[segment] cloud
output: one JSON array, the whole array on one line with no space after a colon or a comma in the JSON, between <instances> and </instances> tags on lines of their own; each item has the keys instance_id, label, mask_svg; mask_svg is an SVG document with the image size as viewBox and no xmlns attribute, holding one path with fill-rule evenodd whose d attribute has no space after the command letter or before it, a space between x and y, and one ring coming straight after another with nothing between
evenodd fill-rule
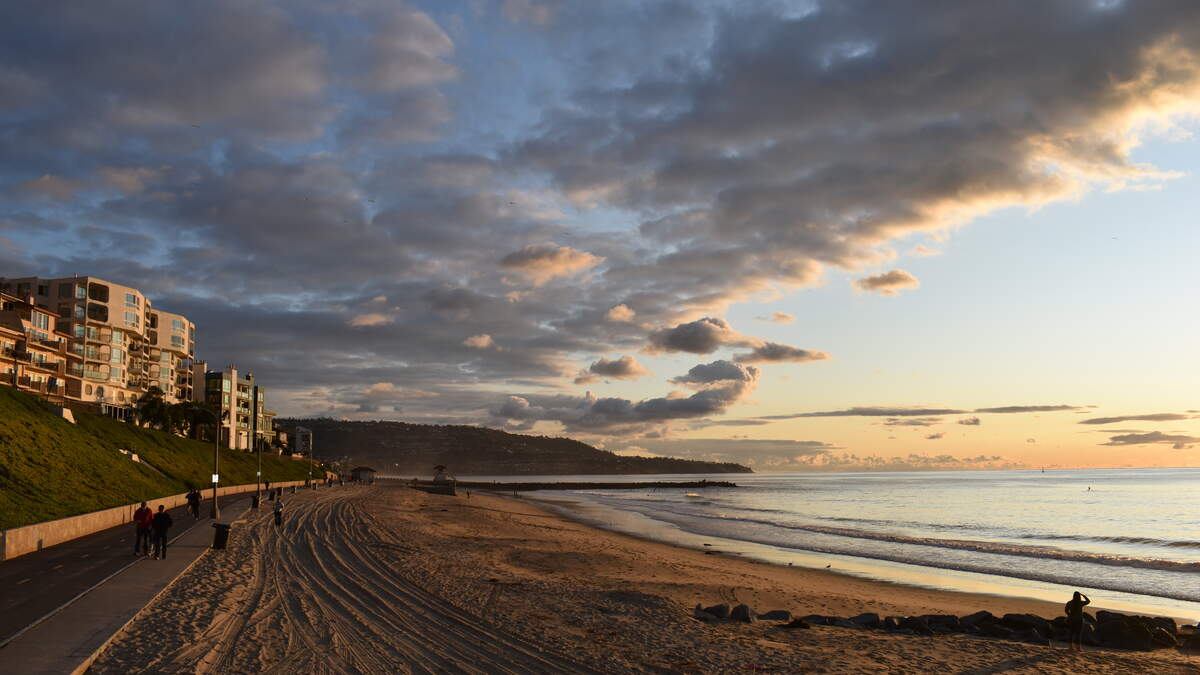
<instances>
[{"instance_id":1,"label":"cloud","mask_svg":"<svg viewBox=\"0 0 1200 675\"><path fill-rule=\"evenodd\" d=\"M935 440L944 438L944 433L934 433L926 436L925 438L928 440Z\"/></svg>"},{"instance_id":2,"label":"cloud","mask_svg":"<svg viewBox=\"0 0 1200 675\"><path fill-rule=\"evenodd\" d=\"M596 375L617 379L634 379L649 374L649 371L632 356L627 355L615 360L610 360L603 357L589 366L588 371Z\"/></svg>"},{"instance_id":3,"label":"cloud","mask_svg":"<svg viewBox=\"0 0 1200 675\"><path fill-rule=\"evenodd\" d=\"M356 327L368 327L385 325L394 322L394 317L379 313L368 313L355 316L349 321L349 325Z\"/></svg>"},{"instance_id":4,"label":"cloud","mask_svg":"<svg viewBox=\"0 0 1200 675\"><path fill-rule=\"evenodd\" d=\"M638 439L635 444L626 448L641 448L658 455L718 462L731 462L746 465L757 471L783 471L805 467L807 459L841 449L839 445L817 440L690 438L669 438L665 439Z\"/></svg>"},{"instance_id":5,"label":"cloud","mask_svg":"<svg viewBox=\"0 0 1200 675\"><path fill-rule=\"evenodd\" d=\"M771 342L766 342L749 352L735 355L734 360L741 363L788 362L795 362L799 363L831 359L827 352L808 350Z\"/></svg>"},{"instance_id":6,"label":"cloud","mask_svg":"<svg viewBox=\"0 0 1200 675\"><path fill-rule=\"evenodd\" d=\"M649 349L652 353L663 352L684 352L696 354L709 354L721 347L729 345L742 346L753 346L757 341L734 330L724 319L713 317L705 317L694 321L677 325L673 328L656 331L649 335Z\"/></svg>"},{"instance_id":7,"label":"cloud","mask_svg":"<svg viewBox=\"0 0 1200 675\"><path fill-rule=\"evenodd\" d=\"M863 291L876 292L882 295L897 295L901 289L920 287L919 281L907 271L895 269L885 273L860 279L854 281L854 286Z\"/></svg>"},{"instance_id":8,"label":"cloud","mask_svg":"<svg viewBox=\"0 0 1200 675\"><path fill-rule=\"evenodd\" d=\"M958 457L947 454L932 456L913 453L906 456L896 456L888 457L876 455L859 456L853 453L828 453L821 455L815 455L802 460L806 466L793 468L793 470L826 471L904 471L927 470L1007 469L1018 469L1027 466L998 455L980 455L972 457Z\"/></svg>"},{"instance_id":9,"label":"cloud","mask_svg":"<svg viewBox=\"0 0 1200 675\"><path fill-rule=\"evenodd\" d=\"M529 278L535 285L540 286L555 278L572 275L591 268L603 262L604 258L566 246L557 246L553 244L537 244L526 246L502 258L501 265L519 272Z\"/></svg>"},{"instance_id":10,"label":"cloud","mask_svg":"<svg viewBox=\"0 0 1200 675\"><path fill-rule=\"evenodd\" d=\"M629 354L647 344L647 332L727 315L734 302L767 302L820 283L829 269L857 277L888 267L909 242L938 240L981 214L1075 198L1088 191L1159 185L1172 175L1134 161L1133 148L1200 102L1200 18L1190 3L903 3L829 2L800 14L769 4L515 2L454 11L427 11L403 1L257 2L163 0L120 13L100 3L0 2L0 266L10 274L90 274L139 287L161 308L197 321L200 357L250 366L272 392L271 407L286 413L482 424L512 393L564 420L579 402L555 398L584 354ZM749 390L745 381L723 387L633 397L622 414L620 402L585 402L569 433L662 433L671 426L710 424ZM749 352L766 344L725 326L706 336L662 335L663 353ZM405 399L402 416L388 403L363 405L366 388L382 381L437 396ZM464 336L485 336L504 349L465 347ZM351 325L368 313L395 318L372 326Z\"/></svg>"},{"instance_id":11,"label":"cloud","mask_svg":"<svg viewBox=\"0 0 1200 675\"><path fill-rule=\"evenodd\" d=\"M905 418L893 417L885 420L883 425L891 427L901 426L924 427L933 426L942 423L942 419L938 417L925 417Z\"/></svg>"},{"instance_id":12,"label":"cloud","mask_svg":"<svg viewBox=\"0 0 1200 675\"><path fill-rule=\"evenodd\" d=\"M489 334L478 334L464 339L462 343L465 346L476 349L491 349L497 346L494 340Z\"/></svg>"},{"instance_id":13,"label":"cloud","mask_svg":"<svg viewBox=\"0 0 1200 675\"><path fill-rule=\"evenodd\" d=\"M620 398L599 398L589 393L583 397L555 396L510 396L490 413L494 420L506 426L528 429L536 422L545 421L559 422L567 431L618 434L646 433L670 421L699 418L722 413L753 389L759 376L758 368L718 361L693 367L687 374L674 380L698 390L690 396L677 395L633 401Z\"/></svg>"},{"instance_id":14,"label":"cloud","mask_svg":"<svg viewBox=\"0 0 1200 675\"><path fill-rule=\"evenodd\" d=\"M795 315L780 311L774 311L771 316L758 316L757 319L782 324L792 324L796 319Z\"/></svg>"},{"instance_id":15,"label":"cloud","mask_svg":"<svg viewBox=\"0 0 1200 675\"><path fill-rule=\"evenodd\" d=\"M605 316L607 320L614 322L622 322L627 323L633 321L637 313L625 304L620 304L609 309Z\"/></svg>"},{"instance_id":16,"label":"cloud","mask_svg":"<svg viewBox=\"0 0 1200 675\"><path fill-rule=\"evenodd\" d=\"M671 379L673 383L693 385L706 385L731 381L754 382L759 374L759 370L753 366L744 366L724 360L719 360L710 363L697 365L690 369L687 374Z\"/></svg>"},{"instance_id":17,"label":"cloud","mask_svg":"<svg viewBox=\"0 0 1200 675\"><path fill-rule=\"evenodd\" d=\"M988 408L978 408L971 412L978 413L1007 414L1020 413L1047 412L1056 412L1082 409L1084 406L1060 405L1015 405L1013 406L1007 406Z\"/></svg>"},{"instance_id":18,"label":"cloud","mask_svg":"<svg viewBox=\"0 0 1200 675\"><path fill-rule=\"evenodd\" d=\"M981 421L979 417L971 417L957 420L957 424L961 425L970 426L977 426L981 425Z\"/></svg>"},{"instance_id":19,"label":"cloud","mask_svg":"<svg viewBox=\"0 0 1200 675\"><path fill-rule=\"evenodd\" d=\"M937 408L872 407L855 407L843 410L798 413L782 415L765 416L759 419L789 419L815 417L850 417L855 416L878 417L912 417L919 416L923 417L964 413L969 411L964 410Z\"/></svg>"},{"instance_id":20,"label":"cloud","mask_svg":"<svg viewBox=\"0 0 1200 675\"><path fill-rule=\"evenodd\" d=\"M1154 414L1132 415L1125 416L1092 418L1079 421L1079 424L1099 425L1131 421L1175 421L1189 419L1190 415L1169 413L1158 413Z\"/></svg>"},{"instance_id":21,"label":"cloud","mask_svg":"<svg viewBox=\"0 0 1200 675\"><path fill-rule=\"evenodd\" d=\"M1157 431L1145 433L1116 435L1110 438L1108 442L1101 444L1108 446L1125 446L1155 444L1170 444L1175 449L1183 449L1190 448L1193 443L1200 443L1200 437L1176 434L1167 434Z\"/></svg>"}]
</instances>

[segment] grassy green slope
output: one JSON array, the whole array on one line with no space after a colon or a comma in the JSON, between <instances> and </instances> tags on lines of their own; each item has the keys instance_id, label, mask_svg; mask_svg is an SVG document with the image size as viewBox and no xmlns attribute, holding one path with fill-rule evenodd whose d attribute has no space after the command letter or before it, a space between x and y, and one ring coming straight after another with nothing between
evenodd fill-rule
<instances>
[{"instance_id":1,"label":"grassy green slope","mask_svg":"<svg viewBox=\"0 0 1200 675\"><path fill-rule=\"evenodd\" d=\"M188 486L205 486L211 483L212 445L77 411L75 426L53 414L51 406L37 398L0 385L0 530L187 491ZM222 449L220 456L221 485L254 483L257 464L254 454ZM308 476L307 463L263 455L263 474L268 481L300 480ZM132 461L117 448L132 450L153 467Z\"/></svg>"}]
</instances>

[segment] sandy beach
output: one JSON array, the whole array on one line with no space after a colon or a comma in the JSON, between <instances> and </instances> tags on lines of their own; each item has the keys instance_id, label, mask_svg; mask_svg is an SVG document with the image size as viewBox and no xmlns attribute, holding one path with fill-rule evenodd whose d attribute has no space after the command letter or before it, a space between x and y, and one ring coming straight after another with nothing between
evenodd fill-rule
<instances>
[{"instance_id":1,"label":"sandy beach","mask_svg":"<svg viewBox=\"0 0 1200 675\"><path fill-rule=\"evenodd\" d=\"M1049 647L961 635L922 637L836 627L785 630L776 621L703 623L691 618L695 604L747 603L760 613L772 610L850 616L864 612L893 615L1031 612L1048 618L1061 614L1061 604L910 588L815 570L781 567L649 542L571 522L522 499L470 494L450 498L385 484L285 494L285 525L277 531L266 508L236 524L229 549L208 552L119 635L89 673L179 672L370 673L395 672L635 672L926 673L1200 673L1200 658L1165 649L1147 654L1094 649L1075 656L1060 645Z\"/></svg>"}]
</instances>

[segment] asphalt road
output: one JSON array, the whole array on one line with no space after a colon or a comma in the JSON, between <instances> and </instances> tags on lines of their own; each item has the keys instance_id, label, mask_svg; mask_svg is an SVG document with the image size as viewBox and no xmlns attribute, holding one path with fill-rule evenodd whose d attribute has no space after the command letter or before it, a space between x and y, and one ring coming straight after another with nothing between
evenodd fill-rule
<instances>
[{"instance_id":1,"label":"asphalt road","mask_svg":"<svg viewBox=\"0 0 1200 675\"><path fill-rule=\"evenodd\" d=\"M137 559L133 554L134 524L128 523L0 563L0 643ZM207 527L212 521L207 516L211 503L206 500L201 503L201 520L195 521L183 506L169 511L174 523L169 535L172 540L193 526ZM222 497L221 506L223 513L228 509L243 509L251 494Z\"/></svg>"}]
</instances>

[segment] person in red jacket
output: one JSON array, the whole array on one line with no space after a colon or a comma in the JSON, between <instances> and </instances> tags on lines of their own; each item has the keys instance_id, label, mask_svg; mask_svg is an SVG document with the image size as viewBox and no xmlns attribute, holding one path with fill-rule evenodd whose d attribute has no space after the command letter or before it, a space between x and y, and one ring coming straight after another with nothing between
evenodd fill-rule
<instances>
[{"instance_id":1,"label":"person in red jacket","mask_svg":"<svg viewBox=\"0 0 1200 675\"><path fill-rule=\"evenodd\" d=\"M133 517L135 524L135 540L134 555L149 555L151 542L152 531L153 511L148 507L146 502L142 502L140 508L136 510Z\"/></svg>"}]
</instances>

